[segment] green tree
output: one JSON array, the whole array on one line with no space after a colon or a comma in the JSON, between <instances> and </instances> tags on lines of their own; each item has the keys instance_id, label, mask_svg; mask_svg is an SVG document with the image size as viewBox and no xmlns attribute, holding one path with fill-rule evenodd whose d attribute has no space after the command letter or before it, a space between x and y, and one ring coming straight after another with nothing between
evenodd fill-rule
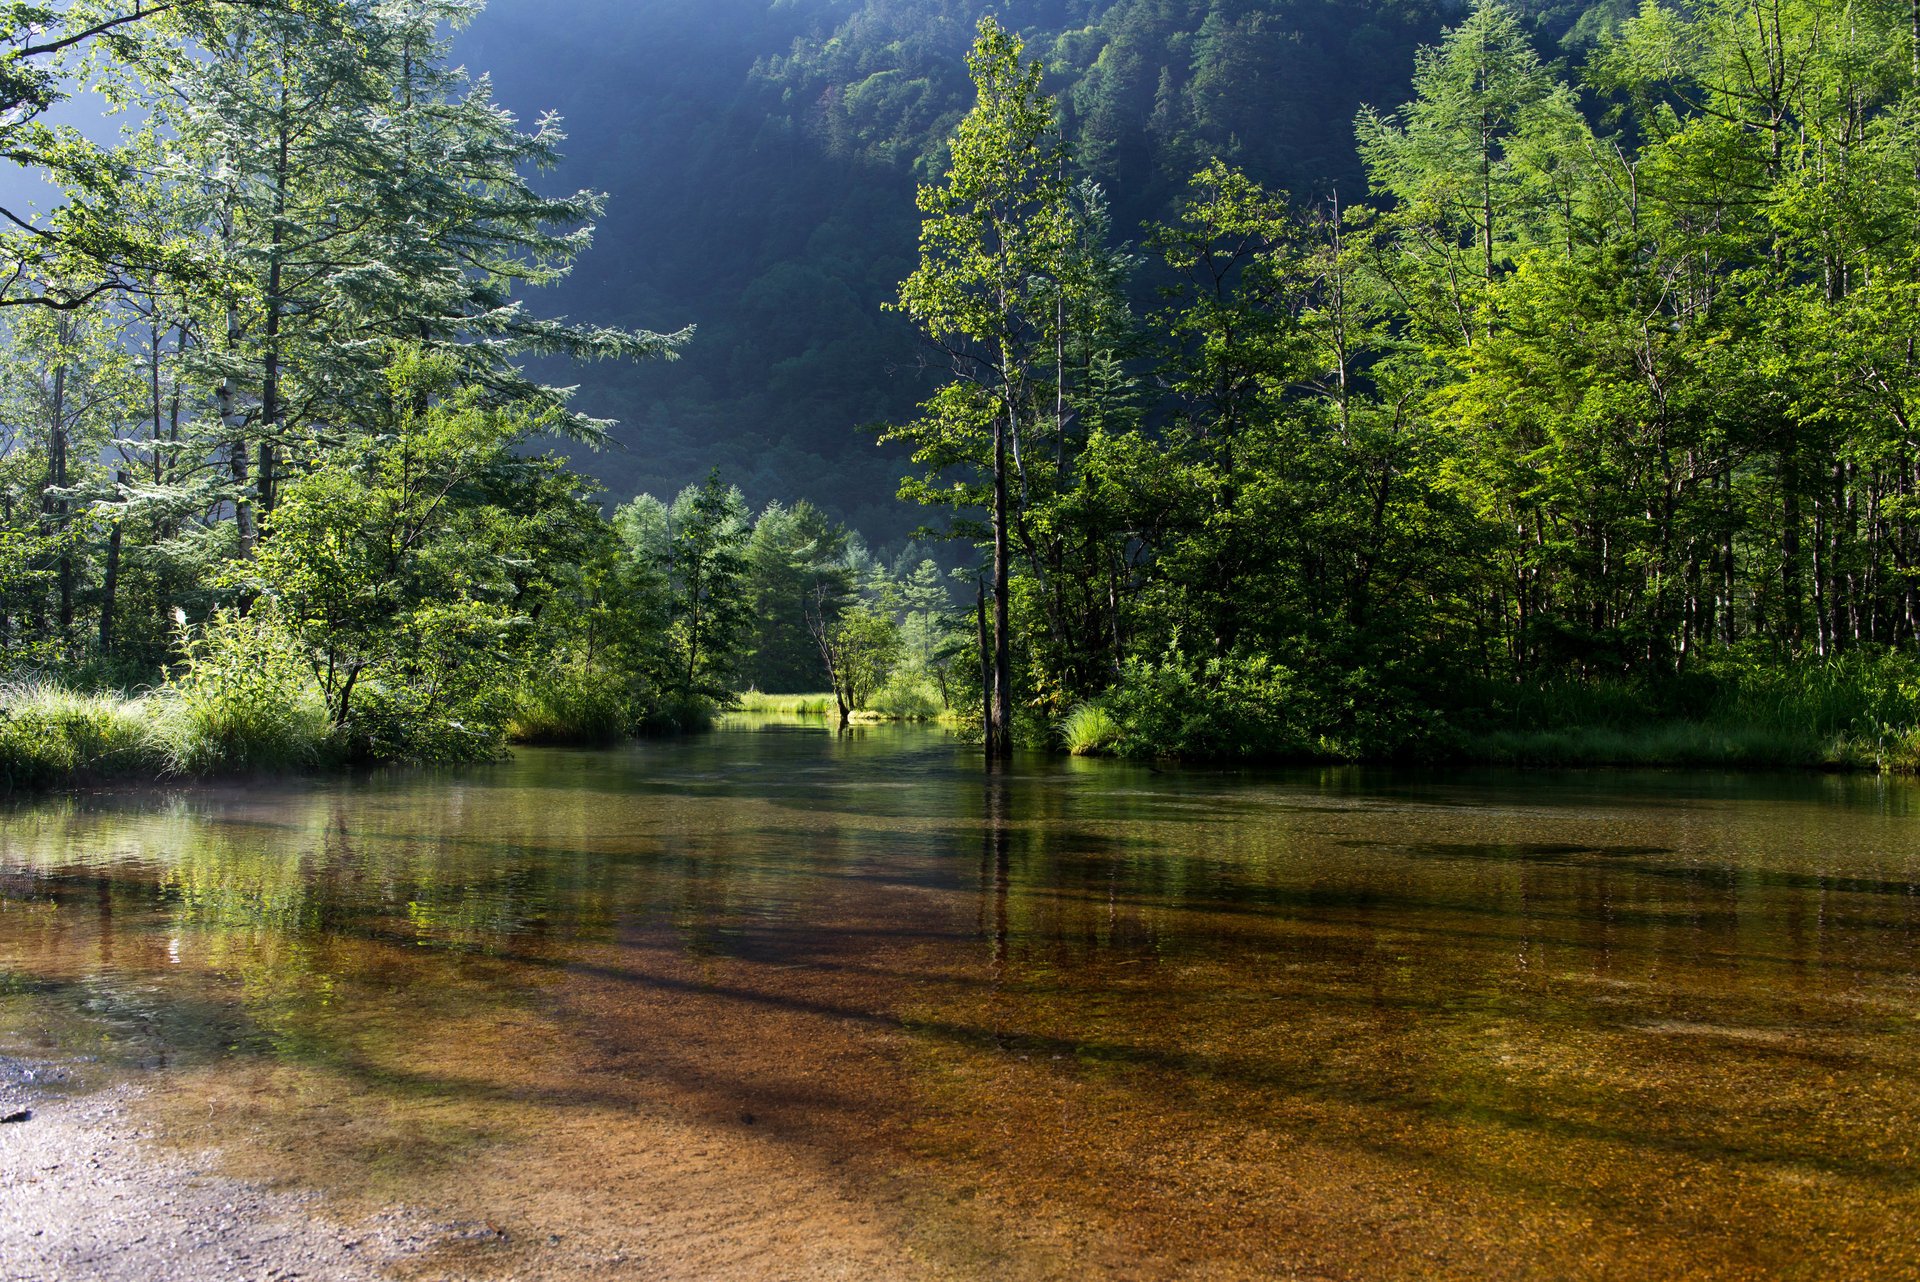
<instances>
[{"instance_id":1,"label":"green tree","mask_svg":"<svg viewBox=\"0 0 1920 1282\"><path fill-rule=\"evenodd\" d=\"M753 620L752 653L745 666L746 679L756 688L771 693L801 693L817 688L820 664L818 648L807 622L823 584L835 595L850 585L847 561L849 533L804 499L790 506L772 503L756 519L746 552Z\"/></svg>"},{"instance_id":2,"label":"green tree","mask_svg":"<svg viewBox=\"0 0 1920 1282\"><path fill-rule=\"evenodd\" d=\"M498 750L512 706L512 684L538 602L522 573L545 549L524 513L501 501L501 490L529 466L513 450L543 425L539 419L489 407L482 393L458 386L454 364L445 358L400 348L391 363L388 406L373 438L330 457L289 484L253 571L266 610L295 637L309 658L335 733L355 756L469 760Z\"/></svg>"},{"instance_id":3,"label":"green tree","mask_svg":"<svg viewBox=\"0 0 1920 1282\"><path fill-rule=\"evenodd\" d=\"M978 99L949 142L950 164L942 182L921 186L916 200L923 215L919 264L901 286L898 304L949 358L955 380L925 406L920 421L892 435L916 444L916 458L934 476L964 468L972 477L938 489L938 480L905 486L907 496L988 511L994 604L992 722L985 728L989 756L1004 756L1011 746L1013 695L1009 490L1026 464L1037 396L1053 353L1047 328L1063 298L1054 277L1074 242L1066 150L1058 133L1055 104L1041 90L1042 65L1024 58L1022 40L989 17L982 19L967 62Z\"/></svg>"},{"instance_id":4,"label":"green tree","mask_svg":"<svg viewBox=\"0 0 1920 1282\"><path fill-rule=\"evenodd\" d=\"M617 513L615 522L637 557L657 568L666 604L666 625L660 682L676 720L689 721L732 701L752 627L748 551L752 527L749 513L738 490L724 485L715 471L702 485L687 487L670 506L644 495Z\"/></svg>"}]
</instances>

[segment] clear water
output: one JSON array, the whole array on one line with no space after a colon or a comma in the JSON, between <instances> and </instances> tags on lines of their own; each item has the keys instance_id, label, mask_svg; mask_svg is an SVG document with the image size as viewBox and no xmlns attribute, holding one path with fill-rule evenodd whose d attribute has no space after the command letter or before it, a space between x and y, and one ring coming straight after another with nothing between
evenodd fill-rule
<instances>
[{"instance_id":1,"label":"clear water","mask_svg":"<svg viewBox=\"0 0 1920 1282\"><path fill-rule=\"evenodd\" d=\"M217 1148L233 1171L367 1205L400 1202L468 1213L556 1240L647 1243L634 1203L728 1198L749 1226L792 1187L830 1185L869 1230L895 1235L928 1270L983 1277L1920 1277L1920 789L1872 779L1716 775L1169 771L1034 757L989 778L969 751L930 731L742 725L700 738L603 753L531 751L481 771L281 785L109 793L13 807L0 816L0 1054L75 1065L83 1083L137 1077L166 1142Z\"/></svg>"}]
</instances>

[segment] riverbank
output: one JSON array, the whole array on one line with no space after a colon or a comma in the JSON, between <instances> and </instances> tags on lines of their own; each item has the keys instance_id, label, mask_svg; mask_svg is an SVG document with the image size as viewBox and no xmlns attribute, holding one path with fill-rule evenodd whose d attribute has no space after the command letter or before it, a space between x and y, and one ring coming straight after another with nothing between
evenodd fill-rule
<instances>
[{"instance_id":1,"label":"riverbank","mask_svg":"<svg viewBox=\"0 0 1920 1282\"><path fill-rule=\"evenodd\" d=\"M1920 774L1920 677L1884 664L1874 670L1840 665L1744 674L1741 678L1654 689L1601 682L1490 688L1450 717L1431 713L1419 731L1375 741L1316 730L1295 707L1223 710L1206 706L1158 707L1143 723L1140 703L1085 702L1053 726L1027 725L1027 745L1076 755L1171 761L1321 764L1413 763L1441 767L1733 769ZM332 734L319 704L214 696L168 687L135 695L72 692L50 683L0 686L0 795L97 785L227 777L300 775L344 766L353 757ZM631 740L627 730L560 716L548 707L541 718L511 720L489 753L453 754L450 760L485 759L509 745L609 746ZM718 715L830 724L837 710L831 694L769 694L748 690ZM853 724L932 724L964 730L956 716L920 699L855 711ZM703 713L661 731L680 734L713 725L713 714Z\"/></svg>"},{"instance_id":2,"label":"riverbank","mask_svg":"<svg viewBox=\"0 0 1920 1282\"><path fill-rule=\"evenodd\" d=\"M1072 709L1053 730L1052 743L1073 754L1151 759L1579 768L1770 769L1920 774L1920 662L1890 653L1785 664L1756 662L1703 668L1650 681L1606 677L1545 679L1529 683L1482 681L1447 691L1444 704L1389 687L1327 691L1283 673L1262 685L1174 683L1160 690L1127 684Z\"/></svg>"}]
</instances>

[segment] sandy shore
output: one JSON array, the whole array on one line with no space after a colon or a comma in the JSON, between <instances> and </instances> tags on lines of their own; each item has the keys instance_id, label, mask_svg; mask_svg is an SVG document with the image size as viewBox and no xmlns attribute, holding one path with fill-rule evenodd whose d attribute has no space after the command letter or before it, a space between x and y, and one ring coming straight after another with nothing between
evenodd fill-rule
<instances>
[{"instance_id":1,"label":"sandy shore","mask_svg":"<svg viewBox=\"0 0 1920 1282\"><path fill-rule=\"evenodd\" d=\"M137 1090L123 1085L82 1092L65 1089L62 1069L0 1058L0 1117L30 1112L28 1119L0 1125L0 1279L11 1282L265 1282L296 1278L319 1282L355 1282L387 1276L392 1267L459 1233L459 1226L435 1224L407 1210L394 1210L354 1224L336 1223L316 1195L280 1192L212 1172L210 1162L155 1146L136 1118Z\"/></svg>"}]
</instances>

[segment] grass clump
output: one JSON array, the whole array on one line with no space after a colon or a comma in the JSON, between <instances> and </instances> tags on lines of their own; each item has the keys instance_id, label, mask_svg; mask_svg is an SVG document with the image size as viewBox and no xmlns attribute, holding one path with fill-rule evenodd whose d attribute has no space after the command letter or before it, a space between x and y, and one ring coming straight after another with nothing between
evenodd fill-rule
<instances>
[{"instance_id":1,"label":"grass clump","mask_svg":"<svg viewBox=\"0 0 1920 1282\"><path fill-rule=\"evenodd\" d=\"M132 700L111 695L77 693L51 683L25 679L0 686L0 783L7 791L49 787L71 779L105 778L160 770L166 759L154 732L150 700Z\"/></svg>"},{"instance_id":2,"label":"grass clump","mask_svg":"<svg viewBox=\"0 0 1920 1282\"><path fill-rule=\"evenodd\" d=\"M1071 755L1080 756L1109 754L1117 748L1121 737L1121 726L1107 709L1096 703L1082 703L1073 708L1062 721L1059 732L1063 744Z\"/></svg>"},{"instance_id":3,"label":"grass clump","mask_svg":"<svg viewBox=\"0 0 1920 1282\"><path fill-rule=\"evenodd\" d=\"M739 694L731 711L750 715L777 715L811 717L825 717L834 710L835 704L832 694L768 694L753 689Z\"/></svg>"},{"instance_id":4,"label":"grass clump","mask_svg":"<svg viewBox=\"0 0 1920 1282\"><path fill-rule=\"evenodd\" d=\"M639 719L629 683L616 673L591 664L568 664L554 669L527 684L517 695L507 730L510 741L527 744L581 744L602 745L618 741L632 733Z\"/></svg>"}]
</instances>

